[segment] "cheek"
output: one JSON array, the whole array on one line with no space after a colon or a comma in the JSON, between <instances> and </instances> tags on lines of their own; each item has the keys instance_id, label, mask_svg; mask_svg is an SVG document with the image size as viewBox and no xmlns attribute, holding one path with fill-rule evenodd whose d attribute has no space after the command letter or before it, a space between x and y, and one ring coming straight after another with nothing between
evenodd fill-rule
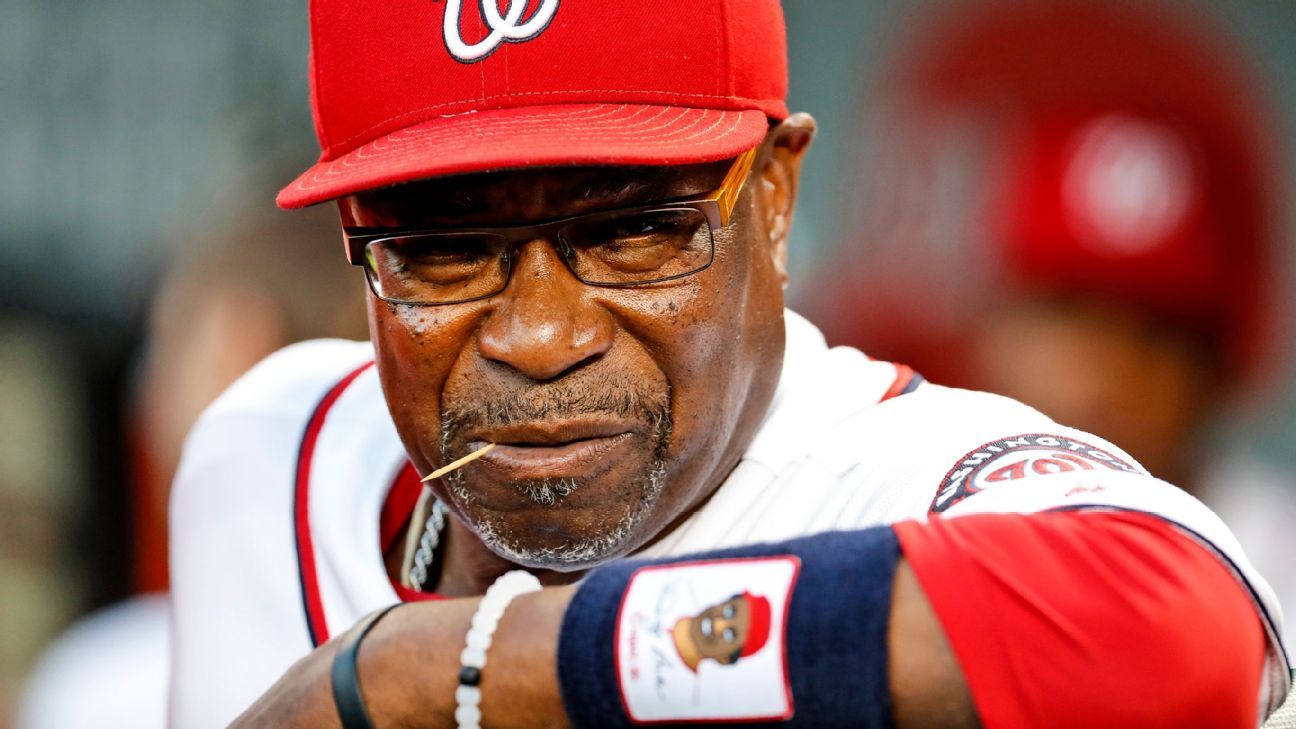
<instances>
[{"instance_id":1,"label":"cheek","mask_svg":"<svg viewBox=\"0 0 1296 729\"><path fill-rule=\"evenodd\" d=\"M635 307L636 318L626 323L626 328L639 339L668 374L674 387L684 387L700 378L711 378L717 373L718 358L732 354L741 344L738 312L742 305L727 305L710 282L699 280L687 284Z\"/></svg>"},{"instance_id":2,"label":"cheek","mask_svg":"<svg viewBox=\"0 0 1296 729\"><path fill-rule=\"evenodd\" d=\"M425 467L435 462L440 428L440 399L447 377L466 348L478 317L476 309L465 307L416 307L392 305L369 296L370 328L384 394L399 434L411 456L425 461L417 465Z\"/></svg>"},{"instance_id":3,"label":"cheek","mask_svg":"<svg viewBox=\"0 0 1296 729\"><path fill-rule=\"evenodd\" d=\"M775 351L772 345L782 339L782 308L781 291L768 260L761 258L754 241L727 242L707 276L699 279L697 292L681 310L677 356L688 365L682 385L707 407L690 412L714 427L719 414L736 419L743 409L753 381Z\"/></svg>"}]
</instances>

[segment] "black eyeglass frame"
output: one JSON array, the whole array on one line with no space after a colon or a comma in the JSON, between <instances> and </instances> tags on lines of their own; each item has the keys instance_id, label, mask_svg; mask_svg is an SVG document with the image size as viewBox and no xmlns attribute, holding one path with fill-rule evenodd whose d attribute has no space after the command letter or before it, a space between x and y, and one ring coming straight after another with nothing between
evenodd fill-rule
<instances>
[{"instance_id":1,"label":"black eyeglass frame","mask_svg":"<svg viewBox=\"0 0 1296 729\"><path fill-rule=\"evenodd\" d=\"M349 263L364 268L370 289L378 298L389 303L418 306L435 306L467 303L493 297L506 289L513 273L513 258L519 244L541 239L552 241L565 265L577 279L588 285L606 288L628 288L658 284L691 276L707 269L714 262L715 248L714 231L727 227L732 219L733 211L755 161L759 148L754 148L738 156L717 189L699 198L662 202L583 214L525 226L444 228L419 229L343 227L345 251ZM689 271L653 280L621 283L592 282L582 278L573 265L574 253L557 233L562 229L576 222L596 222L635 214L674 211L693 210L703 214L710 228L711 250L706 264ZM369 264L365 249L376 240L418 235L473 235L494 236L504 240L508 266L502 285L488 294L443 302L413 301L383 296L377 289L374 278L377 274Z\"/></svg>"}]
</instances>

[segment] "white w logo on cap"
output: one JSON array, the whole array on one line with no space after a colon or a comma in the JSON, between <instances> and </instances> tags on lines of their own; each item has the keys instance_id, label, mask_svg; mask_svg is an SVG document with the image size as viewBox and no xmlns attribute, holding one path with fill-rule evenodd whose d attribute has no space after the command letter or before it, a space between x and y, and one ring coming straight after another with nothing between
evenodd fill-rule
<instances>
[{"instance_id":1,"label":"white w logo on cap","mask_svg":"<svg viewBox=\"0 0 1296 729\"><path fill-rule=\"evenodd\" d=\"M464 63L474 63L487 57L505 42L517 43L533 39L547 28L556 12L560 0L543 0L530 19L522 23L522 16L529 4L529 0L509 0L507 12L501 15L496 0L479 0L479 5L484 22L492 31L478 43L469 44L464 41L460 32L460 23L463 0L447 0L443 26L445 43L450 54L457 60Z\"/></svg>"}]
</instances>

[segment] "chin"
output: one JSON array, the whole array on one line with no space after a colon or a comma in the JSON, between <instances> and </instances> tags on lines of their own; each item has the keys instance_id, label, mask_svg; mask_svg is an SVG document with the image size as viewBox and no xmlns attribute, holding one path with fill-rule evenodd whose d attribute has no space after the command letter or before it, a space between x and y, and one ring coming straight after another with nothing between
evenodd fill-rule
<instances>
[{"instance_id":1,"label":"chin","mask_svg":"<svg viewBox=\"0 0 1296 729\"><path fill-rule=\"evenodd\" d=\"M495 553L505 560L523 567L562 573L580 572L595 568L630 553L630 547L626 543L615 540L612 534L607 541L591 540L556 548L533 548L495 539L492 535L478 532L484 543Z\"/></svg>"},{"instance_id":2,"label":"chin","mask_svg":"<svg viewBox=\"0 0 1296 729\"><path fill-rule=\"evenodd\" d=\"M567 480L515 483L508 486L516 493L526 494L530 503L525 508L497 511L479 503L470 487L460 483L448 484L458 509L485 546L502 558L524 567L562 572L583 571L630 554L655 535L645 532L652 523L656 523L666 480L666 467L659 461L632 481L637 483L634 489L619 489L624 508L609 512L605 503L584 505L570 504L569 499L584 490L579 480Z\"/></svg>"}]
</instances>

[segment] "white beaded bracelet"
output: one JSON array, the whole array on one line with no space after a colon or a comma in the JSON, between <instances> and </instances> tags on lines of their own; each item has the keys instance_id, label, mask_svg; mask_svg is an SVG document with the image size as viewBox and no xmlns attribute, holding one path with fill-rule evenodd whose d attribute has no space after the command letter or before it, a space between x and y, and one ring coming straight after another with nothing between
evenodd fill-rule
<instances>
[{"instance_id":1,"label":"white beaded bracelet","mask_svg":"<svg viewBox=\"0 0 1296 729\"><path fill-rule=\"evenodd\" d=\"M455 693L456 703L455 718L459 729L480 729L481 715L480 707L481 695L479 686L482 671L486 663L486 653L491 644L495 630L507 607L516 597L543 589L540 582L534 575L522 570L515 570L502 575L488 588L473 617L467 636L466 645L461 654L461 667L459 675L459 685Z\"/></svg>"}]
</instances>

